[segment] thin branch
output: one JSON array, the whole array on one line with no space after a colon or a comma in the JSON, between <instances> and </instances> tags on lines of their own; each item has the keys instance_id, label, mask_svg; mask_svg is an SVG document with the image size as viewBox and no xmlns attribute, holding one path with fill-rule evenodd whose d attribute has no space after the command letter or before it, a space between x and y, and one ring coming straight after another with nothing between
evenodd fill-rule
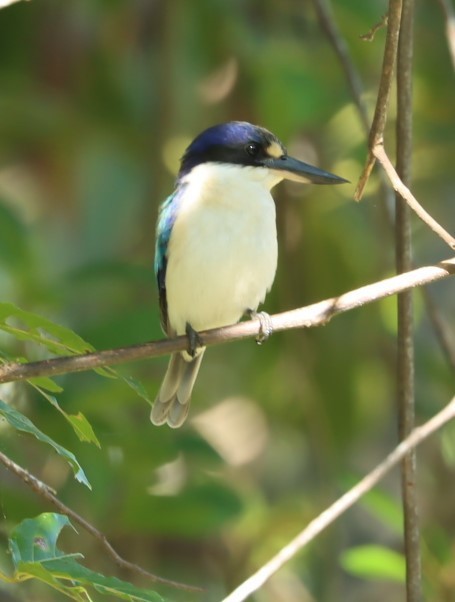
<instances>
[{"instance_id":1,"label":"thin branch","mask_svg":"<svg viewBox=\"0 0 455 602\"><path fill-rule=\"evenodd\" d=\"M333 47L336 54L344 71L354 102L357 107L364 129L368 133L370 128L367 107L365 102L362 97L363 91L362 83L359 75L350 56L348 46L340 32L335 21L332 16L330 6L328 0L313 0L314 5L319 21L321 27Z\"/></svg>"},{"instance_id":2,"label":"thin branch","mask_svg":"<svg viewBox=\"0 0 455 602\"><path fill-rule=\"evenodd\" d=\"M414 0L403 0L397 62L397 123L396 127L397 171L403 184L409 185L411 180L413 99L412 73L414 40ZM397 344L397 402L399 435L401 440L405 439L412 431L415 425L414 335L413 291L406 291L398 295L397 315L398 319ZM401 465L401 483L404 524L404 539L406 570L406 590L408 602L420 602L422 595L419 510L417 487L417 461L415 448L404 456ZM412 268L412 241L410 209L403 197L397 191L395 209L395 244L397 273L403 273Z\"/></svg>"},{"instance_id":3,"label":"thin branch","mask_svg":"<svg viewBox=\"0 0 455 602\"><path fill-rule=\"evenodd\" d=\"M276 572L337 519L356 503L359 499L369 491L404 458L406 454L455 417L455 396L446 407L420 427L415 428L409 436L404 440L377 466L352 488L338 499L305 527L301 532L255 573L245 581L221 602L241 602L261 587Z\"/></svg>"},{"instance_id":4,"label":"thin branch","mask_svg":"<svg viewBox=\"0 0 455 602\"><path fill-rule=\"evenodd\" d=\"M80 515L60 501L56 496L52 488L47 485L12 460L0 451L0 462L20 479L38 495L57 508L63 514L70 518L92 536L100 543L107 553L119 567L130 571L157 583L188 591L203 591L201 588L181 583L158 576L148 571L137 565L122 558L115 550L109 542L105 535Z\"/></svg>"},{"instance_id":5,"label":"thin branch","mask_svg":"<svg viewBox=\"0 0 455 602\"><path fill-rule=\"evenodd\" d=\"M359 36L361 40L368 42L372 42L377 32L384 27L388 26L388 14L385 14L378 23L374 24L367 33Z\"/></svg>"},{"instance_id":6,"label":"thin branch","mask_svg":"<svg viewBox=\"0 0 455 602\"><path fill-rule=\"evenodd\" d=\"M386 153L382 143L378 143L373 149L373 153L385 170L391 182L393 187L422 221L448 245L453 250L455 250L455 238L442 227L419 203L408 188L404 184L398 175Z\"/></svg>"},{"instance_id":7,"label":"thin branch","mask_svg":"<svg viewBox=\"0 0 455 602\"><path fill-rule=\"evenodd\" d=\"M450 0L437 0L440 5L446 22L446 35L449 51L451 58L452 64L455 71L455 12L453 8Z\"/></svg>"},{"instance_id":8,"label":"thin branch","mask_svg":"<svg viewBox=\"0 0 455 602\"><path fill-rule=\"evenodd\" d=\"M345 74L354 104L357 109L366 137L368 137L370 132L370 125L367 106L363 96L363 87L360 75L350 55L348 45L333 17L330 5L329 0L313 0L316 11L322 31L326 34L328 40L331 44ZM384 203L384 209L389 222L393 221L389 208L393 206L394 198L384 171L380 171L379 180ZM370 33L359 37L371 40L370 36L374 36L375 32L380 28L387 25L388 16L385 14L380 23L374 26Z\"/></svg>"},{"instance_id":9,"label":"thin branch","mask_svg":"<svg viewBox=\"0 0 455 602\"><path fill-rule=\"evenodd\" d=\"M375 157L372 149L382 140L387 117L387 113L394 69L397 53L402 7L402 0L389 0L388 21L388 26L380 81L374 116L369 138L369 151L365 167L360 177L354 196L355 200L360 200L362 196L375 162Z\"/></svg>"},{"instance_id":10,"label":"thin branch","mask_svg":"<svg viewBox=\"0 0 455 602\"><path fill-rule=\"evenodd\" d=\"M363 92L360 75L349 53L348 46L333 17L328 0L313 0L316 12L318 16L321 28L334 50L346 75L354 104L357 109L367 137L369 132L369 126L366 106L362 96ZM427 310L437 338L450 366L455 367L455 350L448 339L446 332L441 325L443 321L434 303L431 304L429 294L424 294ZM392 219L389 209L393 201L386 172L384 169L379 172L381 191L384 198L384 207L392 229ZM452 38L454 45L454 65L455 63L455 13L447 0L439 0L446 18L452 25ZM359 37L370 40L379 28L386 25L387 15L385 15L380 23L376 24L369 33ZM434 223L430 221L427 225L431 228ZM450 242L450 234L445 242ZM425 219L429 216L425 211Z\"/></svg>"},{"instance_id":11,"label":"thin branch","mask_svg":"<svg viewBox=\"0 0 455 602\"><path fill-rule=\"evenodd\" d=\"M437 264L418 268L409 272L373 283L332 298L301 308L270 316L272 329L276 332L291 329L314 327L324 325L334 316L389 296L443 279L455 274L455 258L450 258ZM49 376L91 370L102 367L156 357L187 349L188 343L186 336L180 336L175 338L84 354L50 359L22 364L14 362L0 366L0 383L25 380L40 376ZM202 345L207 346L258 336L258 321L254 319L248 321L199 333Z\"/></svg>"}]
</instances>

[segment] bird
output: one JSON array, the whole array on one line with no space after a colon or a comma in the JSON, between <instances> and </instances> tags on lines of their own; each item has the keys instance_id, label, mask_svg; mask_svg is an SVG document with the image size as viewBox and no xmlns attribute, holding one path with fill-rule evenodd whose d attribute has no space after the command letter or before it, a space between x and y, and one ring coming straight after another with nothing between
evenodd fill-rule
<instances>
[{"instance_id":1,"label":"bird","mask_svg":"<svg viewBox=\"0 0 455 602\"><path fill-rule=\"evenodd\" d=\"M188 415L191 395L205 350L198 338L198 332L236 323L246 314L253 316L274 282L278 254L275 204L270 190L284 179L303 183L324 184L341 184L348 180L289 156L285 146L274 134L262 127L243 121L232 121L212 126L202 132L192 141L183 154L174 190L161 206L158 214L154 265L158 288L161 325L168 338L187 334L189 343L188 350L171 355L167 370L152 408L150 418L154 425L168 424L172 428L181 427Z\"/></svg>"}]
</instances>

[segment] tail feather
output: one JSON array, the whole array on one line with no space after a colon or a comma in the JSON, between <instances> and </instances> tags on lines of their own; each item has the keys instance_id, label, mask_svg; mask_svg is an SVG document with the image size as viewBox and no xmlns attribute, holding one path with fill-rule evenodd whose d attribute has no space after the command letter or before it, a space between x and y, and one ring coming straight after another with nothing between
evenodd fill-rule
<instances>
[{"instance_id":1,"label":"tail feather","mask_svg":"<svg viewBox=\"0 0 455 602\"><path fill-rule=\"evenodd\" d=\"M188 414L191 395L192 391L200 366L204 351L202 348L194 359L193 357L189 362L179 353L172 355L169 363L168 368L159 392L152 409L150 417L153 424L160 425L167 423L173 428L177 428L181 426L185 420Z\"/></svg>"},{"instance_id":2,"label":"tail feather","mask_svg":"<svg viewBox=\"0 0 455 602\"><path fill-rule=\"evenodd\" d=\"M160 388L158 398L164 402L171 399L176 394L181 377L181 373L184 366L181 354L173 354L170 358L166 372Z\"/></svg>"}]
</instances>

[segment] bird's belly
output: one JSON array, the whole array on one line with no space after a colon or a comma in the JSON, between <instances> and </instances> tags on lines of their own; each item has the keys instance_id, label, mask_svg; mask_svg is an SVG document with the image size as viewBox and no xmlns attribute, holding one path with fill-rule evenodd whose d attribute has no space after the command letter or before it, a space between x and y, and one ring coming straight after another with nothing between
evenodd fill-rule
<instances>
[{"instance_id":1,"label":"bird's belly","mask_svg":"<svg viewBox=\"0 0 455 602\"><path fill-rule=\"evenodd\" d=\"M213 328L237 322L248 308L255 310L264 299L273 282L277 263L277 247L274 204L252 219L217 210L213 215L205 212L203 217L194 215L176 224L171 238L166 276L166 285L169 323L177 334L184 334L187 322L197 331Z\"/></svg>"}]
</instances>

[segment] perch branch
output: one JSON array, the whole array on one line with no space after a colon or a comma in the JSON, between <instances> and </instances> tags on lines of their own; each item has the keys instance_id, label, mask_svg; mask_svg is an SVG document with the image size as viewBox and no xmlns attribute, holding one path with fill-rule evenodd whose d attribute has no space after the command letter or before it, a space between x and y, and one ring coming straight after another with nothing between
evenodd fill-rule
<instances>
[{"instance_id":1,"label":"perch branch","mask_svg":"<svg viewBox=\"0 0 455 602\"><path fill-rule=\"evenodd\" d=\"M455 274L455 258L451 258L434 265L426 266L352 290L339 296L304 307L271 316L271 327L276 332L290 329L316 327L324 324L334 316L389 296L443 279ZM28 363L11 362L0 366L0 383L25 380L40 376L53 376L61 374L91 370L101 367L156 357L187 349L188 343L186 335L175 338L79 355L60 357ZM200 336L202 345L209 346L231 341L254 337L258 335L258 321L254 319L233 325L202 332Z\"/></svg>"},{"instance_id":2,"label":"perch branch","mask_svg":"<svg viewBox=\"0 0 455 602\"><path fill-rule=\"evenodd\" d=\"M29 472L17 464L6 455L0 452L0 461L9 471L13 473L37 494L58 509L62 514L66 515L96 539L119 567L130 571L157 583L188 591L202 591L201 588L166 579L156 575L131 562L124 559L118 554L109 542L105 535L85 519L58 499L52 489Z\"/></svg>"},{"instance_id":3,"label":"perch branch","mask_svg":"<svg viewBox=\"0 0 455 602\"><path fill-rule=\"evenodd\" d=\"M350 508L364 495L369 491L413 449L440 428L455 417L455 396L440 412L422 425L414 429L411 434L398 445L387 457L353 487L339 498L311 522L293 539L255 573L251 576L226 597L222 602L241 602L245 600L256 591L286 563Z\"/></svg>"}]
</instances>

